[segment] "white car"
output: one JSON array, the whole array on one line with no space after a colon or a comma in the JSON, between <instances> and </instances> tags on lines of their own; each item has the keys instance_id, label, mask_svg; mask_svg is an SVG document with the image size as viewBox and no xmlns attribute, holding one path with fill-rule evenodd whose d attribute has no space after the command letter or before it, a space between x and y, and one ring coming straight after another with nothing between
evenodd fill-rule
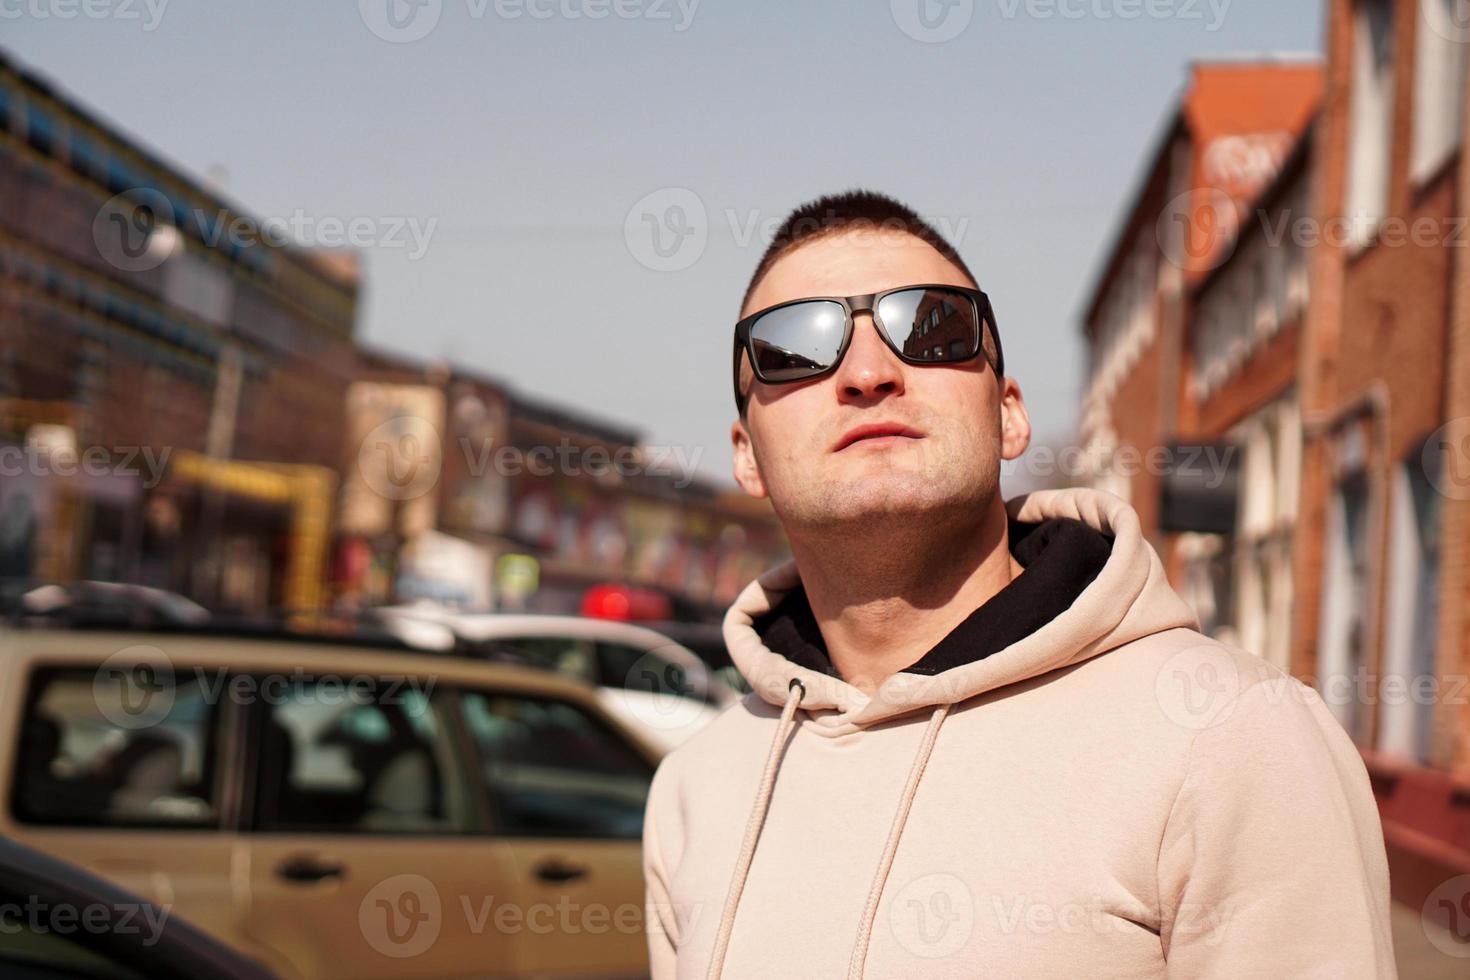
<instances>
[{"instance_id":1,"label":"white car","mask_svg":"<svg viewBox=\"0 0 1470 980\"><path fill-rule=\"evenodd\" d=\"M441 650L458 645L474 656L548 669L597 687L603 707L666 751L682 743L741 695L713 673L697 654L652 629L618 621L570 616L497 613L463 613L430 602L381 607L374 612L385 627L410 644Z\"/></svg>"}]
</instances>

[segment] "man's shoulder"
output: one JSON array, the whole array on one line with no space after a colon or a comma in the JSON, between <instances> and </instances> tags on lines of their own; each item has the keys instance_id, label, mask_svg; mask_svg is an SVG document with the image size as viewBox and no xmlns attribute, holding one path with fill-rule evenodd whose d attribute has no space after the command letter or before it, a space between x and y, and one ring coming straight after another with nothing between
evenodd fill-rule
<instances>
[{"instance_id":1,"label":"man's shoulder","mask_svg":"<svg viewBox=\"0 0 1470 980\"><path fill-rule=\"evenodd\" d=\"M1092 684L1128 691L1155 711L1158 721L1188 737L1252 726L1317 729L1339 727L1320 693L1283 669L1246 649L1182 626L1146 637L1094 659L1086 665Z\"/></svg>"}]
</instances>

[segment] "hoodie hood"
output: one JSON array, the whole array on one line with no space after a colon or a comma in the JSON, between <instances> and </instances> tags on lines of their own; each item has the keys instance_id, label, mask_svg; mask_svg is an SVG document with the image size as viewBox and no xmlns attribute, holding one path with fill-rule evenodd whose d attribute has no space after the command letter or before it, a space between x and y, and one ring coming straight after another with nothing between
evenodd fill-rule
<instances>
[{"instance_id":1,"label":"hoodie hood","mask_svg":"<svg viewBox=\"0 0 1470 980\"><path fill-rule=\"evenodd\" d=\"M794 681L804 689L800 707L823 733L840 735L922 709L951 704L1080 662L1150 634L1178 627L1200 628L1197 616L1170 586L1157 555L1144 538L1135 511L1117 495L1084 487L1031 492L1007 501L1006 510L1014 532L1019 524L1032 547L1030 559L1017 557L1027 569L995 598L1019 598L1031 591L1021 584L1044 563L1050 569L1065 567L1069 559L1081 569L1071 588L1081 587L1048 621L1018 627L994 649L978 649L968 659L953 649L964 624L913 666L888 678L869 695L826 670L819 657L786 655L772 650L761 636L779 605L802 589L794 560L772 569L746 587L724 617L724 637L737 668L765 702L782 707ZM1097 535L1045 534L1027 525L1044 525L1059 519L1079 521ZM1098 552L1098 538L1112 541L1104 559ZM970 617L984 615L995 599Z\"/></svg>"}]
</instances>

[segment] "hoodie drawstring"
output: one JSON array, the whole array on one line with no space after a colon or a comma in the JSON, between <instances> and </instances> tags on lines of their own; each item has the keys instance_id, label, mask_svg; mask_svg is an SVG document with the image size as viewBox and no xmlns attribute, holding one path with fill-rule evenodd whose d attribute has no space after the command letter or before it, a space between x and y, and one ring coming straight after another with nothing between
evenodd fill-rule
<instances>
[{"instance_id":1,"label":"hoodie drawstring","mask_svg":"<svg viewBox=\"0 0 1470 980\"><path fill-rule=\"evenodd\" d=\"M862 923L854 945L848 973L849 980L861 980L874 922L880 901L914 797L943 723L950 709L950 704L943 704L935 710L927 727L914 761L881 858L870 889Z\"/></svg>"},{"instance_id":2,"label":"hoodie drawstring","mask_svg":"<svg viewBox=\"0 0 1470 980\"><path fill-rule=\"evenodd\" d=\"M789 735L795 725L795 715L806 689L798 679L792 679L788 688L788 695L769 750L759 790L749 817L743 842L731 880L707 976L709 980L717 980L721 975L737 909L767 812L782 754Z\"/></svg>"},{"instance_id":3,"label":"hoodie drawstring","mask_svg":"<svg viewBox=\"0 0 1470 980\"><path fill-rule=\"evenodd\" d=\"M769 750L760 786L748 820L746 831L732 876L707 976L708 980L720 980L740 900L766 816L788 737L795 726L795 715L806 690L799 680L791 679L788 695ZM861 980L876 913L914 798L950 705L937 706L932 715L914 760L871 886L849 967L848 980Z\"/></svg>"}]
</instances>

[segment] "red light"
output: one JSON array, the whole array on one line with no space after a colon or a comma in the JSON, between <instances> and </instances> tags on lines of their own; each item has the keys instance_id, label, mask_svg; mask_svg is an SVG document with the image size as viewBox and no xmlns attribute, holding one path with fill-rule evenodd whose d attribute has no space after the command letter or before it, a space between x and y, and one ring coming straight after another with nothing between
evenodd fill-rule
<instances>
[{"instance_id":1,"label":"red light","mask_svg":"<svg viewBox=\"0 0 1470 980\"><path fill-rule=\"evenodd\" d=\"M582 602L582 614L587 617L621 621L638 620L660 620L669 618L671 614L671 604L667 597L655 591L618 585L600 585L587 589Z\"/></svg>"}]
</instances>

